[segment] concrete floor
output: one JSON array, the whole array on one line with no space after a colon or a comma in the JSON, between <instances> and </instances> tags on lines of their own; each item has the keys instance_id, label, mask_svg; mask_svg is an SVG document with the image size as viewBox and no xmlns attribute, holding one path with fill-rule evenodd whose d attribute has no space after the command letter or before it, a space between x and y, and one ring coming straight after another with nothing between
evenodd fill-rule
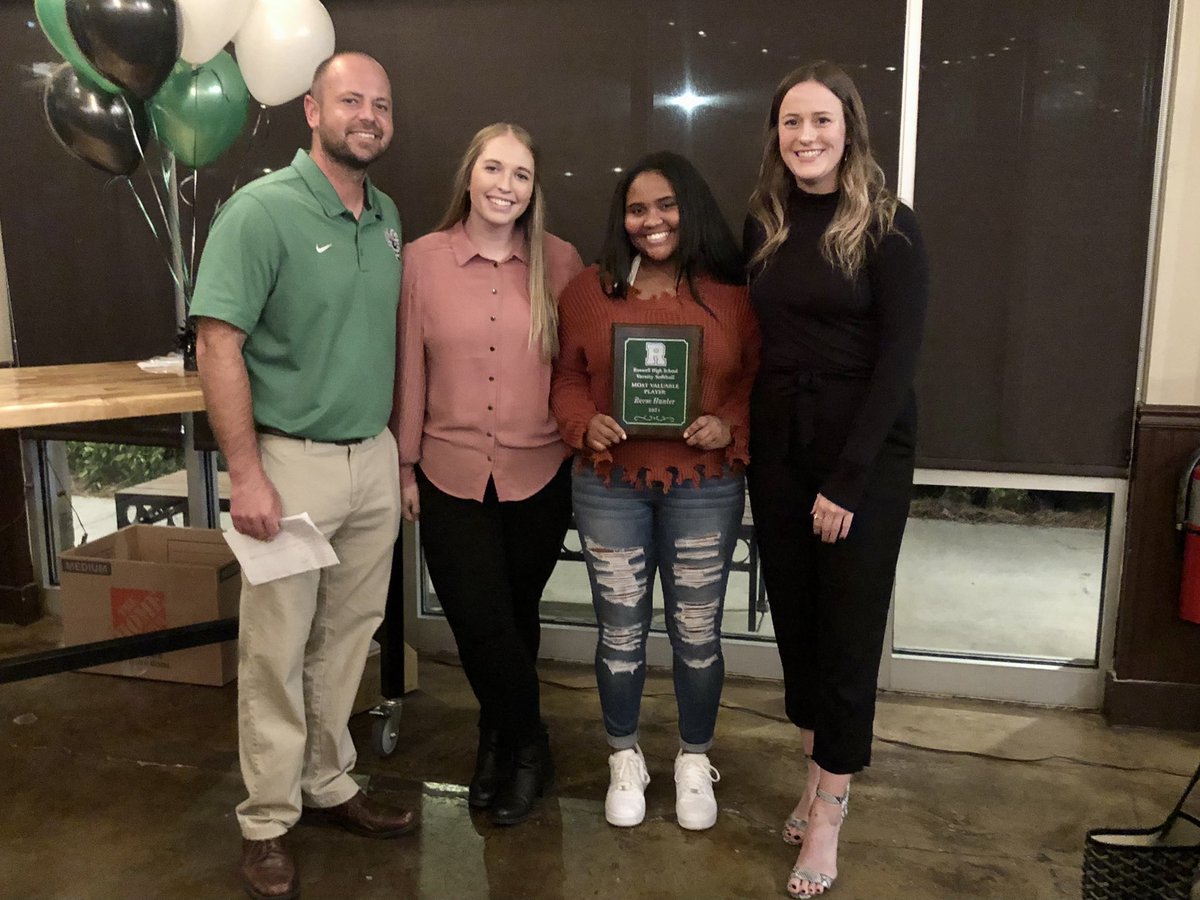
<instances>
[{"instance_id":1,"label":"concrete floor","mask_svg":"<svg viewBox=\"0 0 1200 900\"><path fill-rule=\"evenodd\" d=\"M290 839L299 859L305 898L754 898L780 896L794 853L777 836L801 783L795 730L783 720L778 684L728 679L712 760L721 773L719 823L707 833L682 832L674 822L671 762L676 747L674 702L666 673L651 674L643 716L643 744L652 774L647 822L635 830L617 830L604 824L602 809L607 773L594 679L587 667L548 663L542 668L545 712L560 773L556 791L522 827L499 829L467 811L464 788L473 760L475 703L454 661L423 658L420 689L405 701L399 752L383 761L369 751L370 718L360 715L351 725L362 752L358 770L380 796L420 807L425 823L417 836L376 843L334 831L297 828ZM1097 715L961 701L890 697L880 698L874 765L859 779L843 834L841 872L834 898L1077 898L1083 833L1094 824L1146 826L1163 818L1198 758L1196 736L1107 728ZM209 898L241 896L235 870L239 844L232 808L242 796L236 756L235 691L67 673L0 687L0 896L8 898Z\"/></svg>"}]
</instances>

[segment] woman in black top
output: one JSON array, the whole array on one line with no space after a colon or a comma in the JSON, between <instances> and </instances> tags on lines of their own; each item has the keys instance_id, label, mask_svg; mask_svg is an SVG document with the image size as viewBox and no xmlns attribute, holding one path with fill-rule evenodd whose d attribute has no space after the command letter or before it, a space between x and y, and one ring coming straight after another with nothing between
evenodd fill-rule
<instances>
[{"instance_id":1,"label":"woman in black top","mask_svg":"<svg viewBox=\"0 0 1200 900\"><path fill-rule=\"evenodd\" d=\"M786 712L800 730L808 763L805 790L784 827L784 840L802 847L787 886L792 897L822 894L836 879L837 837L847 806L851 775L869 764L877 675L895 571L911 493L916 415L912 385L923 325L928 279L923 243L913 213L884 188L884 174L872 156L861 99L849 76L829 62L816 62L789 73L774 94L759 178L745 226L745 249L750 262L751 296L762 330L762 360L751 403L750 496L785 684Z\"/></svg>"}]
</instances>

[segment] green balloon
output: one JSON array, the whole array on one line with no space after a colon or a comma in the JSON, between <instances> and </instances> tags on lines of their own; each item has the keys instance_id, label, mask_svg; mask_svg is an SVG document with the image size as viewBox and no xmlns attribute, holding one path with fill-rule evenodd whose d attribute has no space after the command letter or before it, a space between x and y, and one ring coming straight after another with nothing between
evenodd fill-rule
<instances>
[{"instance_id":1,"label":"green balloon","mask_svg":"<svg viewBox=\"0 0 1200 900\"><path fill-rule=\"evenodd\" d=\"M178 161L191 168L200 168L216 160L232 145L243 129L247 116L248 92L238 66L228 52L222 51L210 61L195 67L183 60L179 61L164 84L147 105L160 142L173 153Z\"/></svg>"},{"instance_id":2,"label":"green balloon","mask_svg":"<svg viewBox=\"0 0 1200 900\"><path fill-rule=\"evenodd\" d=\"M65 8L66 0L35 0L35 13L43 31L53 46L76 71L82 78L109 93L121 93L121 88L103 77L84 56L71 32L67 21Z\"/></svg>"}]
</instances>

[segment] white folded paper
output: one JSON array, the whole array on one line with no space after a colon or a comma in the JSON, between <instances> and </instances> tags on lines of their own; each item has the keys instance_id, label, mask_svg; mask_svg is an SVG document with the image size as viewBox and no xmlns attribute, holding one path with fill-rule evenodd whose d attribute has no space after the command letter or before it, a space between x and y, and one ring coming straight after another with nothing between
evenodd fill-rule
<instances>
[{"instance_id":1,"label":"white folded paper","mask_svg":"<svg viewBox=\"0 0 1200 900\"><path fill-rule=\"evenodd\" d=\"M155 374L183 374L183 358L181 353L174 352L163 356L159 356L138 362L138 367L144 371Z\"/></svg>"},{"instance_id":2,"label":"white folded paper","mask_svg":"<svg viewBox=\"0 0 1200 900\"><path fill-rule=\"evenodd\" d=\"M225 539L236 556L247 579L254 586L284 577L336 564L340 562L334 550L306 512L281 519L279 532L269 541L261 541L232 530L223 533Z\"/></svg>"}]
</instances>

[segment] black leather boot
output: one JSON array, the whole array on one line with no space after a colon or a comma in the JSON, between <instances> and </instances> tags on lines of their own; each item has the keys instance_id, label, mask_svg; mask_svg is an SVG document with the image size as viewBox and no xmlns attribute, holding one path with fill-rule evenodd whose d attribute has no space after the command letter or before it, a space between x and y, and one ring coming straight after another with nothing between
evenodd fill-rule
<instances>
[{"instance_id":1,"label":"black leather boot","mask_svg":"<svg viewBox=\"0 0 1200 900\"><path fill-rule=\"evenodd\" d=\"M492 823L499 825L514 825L522 822L529 817L538 798L544 795L553 785L554 771L547 734L543 732L532 741L515 749L510 777L502 785L490 809Z\"/></svg>"},{"instance_id":2,"label":"black leather boot","mask_svg":"<svg viewBox=\"0 0 1200 900\"><path fill-rule=\"evenodd\" d=\"M506 771L511 764L510 753L500 746L499 730L481 727L474 773L469 785L468 800L470 808L480 809L487 808L492 804L501 785L505 781Z\"/></svg>"}]
</instances>

